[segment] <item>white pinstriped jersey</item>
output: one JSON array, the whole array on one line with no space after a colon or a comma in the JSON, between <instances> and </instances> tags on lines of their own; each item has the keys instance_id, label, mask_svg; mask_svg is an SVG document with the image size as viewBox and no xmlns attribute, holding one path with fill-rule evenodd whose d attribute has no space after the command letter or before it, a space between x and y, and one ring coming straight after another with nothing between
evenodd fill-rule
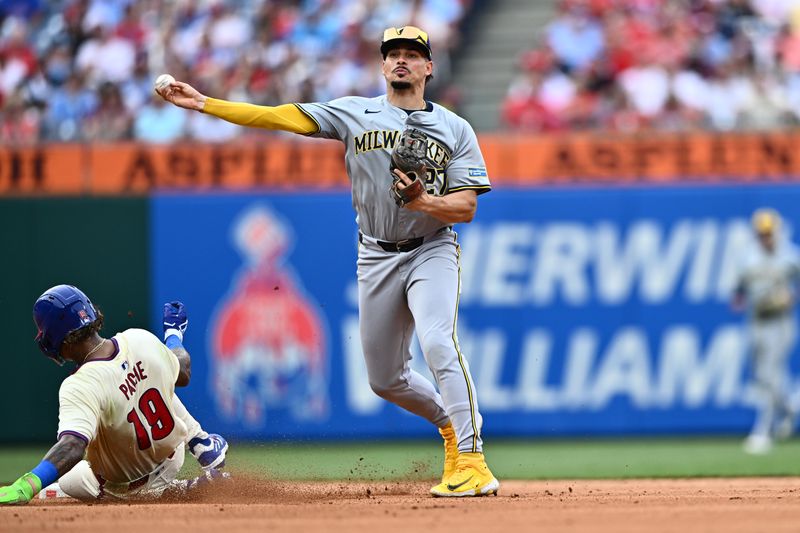
<instances>
[{"instance_id":1,"label":"white pinstriped jersey","mask_svg":"<svg viewBox=\"0 0 800 533\"><path fill-rule=\"evenodd\" d=\"M185 423L175 415L173 406L174 386L180 368L176 356L149 331L138 329L129 329L112 337L117 349L109 359L87 361L62 383L59 393L59 438L67 432L88 441L87 458L94 472L111 482L122 483L136 480L154 471L186 438L187 430Z\"/></svg>"},{"instance_id":2,"label":"white pinstriped jersey","mask_svg":"<svg viewBox=\"0 0 800 533\"><path fill-rule=\"evenodd\" d=\"M341 140L346 147L345 164L352 183L353 206L356 211L360 230L365 234L381 240L395 241L428 235L443 227L443 223L432 216L397 207L389 192L393 177L390 171L390 155L401 132L410 127L419 129L428 135L427 169L427 187L429 194L442 195L461 190L473 189L479 194L491 190L484 160L474 132L466 120L437 104L428 103L428 109L410 112L392 105L385 95L374 98L344 97L325 103L304 103L297 106L318 124L320 130L313 136Z\"/></svg>"}]
</instances>

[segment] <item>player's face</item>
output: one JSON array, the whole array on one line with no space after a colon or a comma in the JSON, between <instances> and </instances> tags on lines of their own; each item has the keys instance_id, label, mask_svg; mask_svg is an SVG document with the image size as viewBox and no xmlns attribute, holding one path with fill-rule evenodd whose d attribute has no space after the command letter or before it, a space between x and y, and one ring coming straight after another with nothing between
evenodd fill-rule
<instances>
[{"instance_id":1,"label":"player's face","mask_svg":"<svg viewBox=\"0 0 800 533\"><path fill-rule=\"evenodd\" d=\"M758 232L757 235L759 241L764 249L771 252L774 248L775 244L774 234L771 232Z\"/></svg>"},{"instance_id":2,"label":"player's face","mask_svg":"<svg viewBox=\"0 0 800 533\"><path fill-rule=\"evenodd\" d=\"M416 48L399 45L395 48L389 50L383 63L382 71L385 78L389 83L395 86L399 83L411 86L418 85L424 85L425 78L432 73L432 62Z\"/></svg>"}]
</instances>

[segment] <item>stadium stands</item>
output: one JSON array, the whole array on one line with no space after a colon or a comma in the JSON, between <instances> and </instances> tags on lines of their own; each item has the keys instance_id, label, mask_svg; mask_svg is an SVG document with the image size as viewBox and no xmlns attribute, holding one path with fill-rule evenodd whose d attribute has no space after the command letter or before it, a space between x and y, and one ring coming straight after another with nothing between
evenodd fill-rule
<instances>
[{"instance_id":1,"label":"stadium stands","mask_svg":"<svg viewBox=\"0 0 800 533\"><path fill-rule=\"evenodd\" d=\"M436 84L443 88L449 76L449 52L458 40L458 27L470 4L470 0L228 0L144 0L6 0L0 3L0 142L24 144L39 141L109 141L133 139L157 143L189 138L207 141L223 141L253 132L164 107L152 98L152 82L158 73L169 72L213 96L268 105L296 101L323 101L349 94L372 96L383 92L383 81L376 65L378 40L384 27L412 23L424 26L431 34L437 68Z\"/></svg>"},{"instance_id":2,"label":"stadium stands","mask_svg":"<svg viewBox=\"0 0 800 533\"><path fill-rule=\"evenodd\" d=\"M710 130L721 131L778 129L796 126L800 118L800 3L784 0L560 0L558 15L547 28L541 43L521 55L518 75L510 85L503 107L504 124L517 131L543 132L603 129L620 132Z\"/></svg>"},{"instance_id":3,"label":"stadium stands","mask_svg":"<svg viewBox=\"0 0 800 533\"><path fill-rule=\"evenodd\" d=\"M156 143L193 139L215 142L257 133L164 107L152 97L152 81L159 72L170 72L214 96L269 105L294 101L322 101L348 94L371 96L382 92L382 79L374 64L376 39L383 27L411 22L424 26L432 35L436 62L435 97L449 106L464 104L467 116L479 131L498 127L488 114L501 115L501 127L515 131L546 132L599 130L620 132L773 130L796 126L800 120L800 9L790 0L554 0L559 10L543 31L531 27L530 36L543 35L536 47L520 52L518 72L502 98L505 77L469 67L487 63L477 43L469 43L461 72L473 73L452 84L451 58L474 0L207 0L203 1L129 0L6 0L0 4L0 141L7 143L137 140ZM485 3L479 14L489 23L506 7L513 12L513 2ZM513 57L500 45L505 33L499 27L484 48ZM524 37L516 30L505 35L509 43L519 43Z\"/></svg>"}]
</instances>

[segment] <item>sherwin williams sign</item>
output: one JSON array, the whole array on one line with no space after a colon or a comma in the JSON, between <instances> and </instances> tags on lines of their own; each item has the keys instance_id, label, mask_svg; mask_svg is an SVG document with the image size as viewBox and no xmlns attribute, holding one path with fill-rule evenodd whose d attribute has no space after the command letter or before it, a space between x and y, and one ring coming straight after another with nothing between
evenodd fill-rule
<instances>
[{"instance_id":1,"label":"sherwin williams sign","mask_svg":"<svg viewBox=\"0 0 800 533\"><path fill-rule=\"evenodd\" d=\"M773 205L791 220L800 213L800 187L747 188L639 188L496 191L481 197L475 222L457 228L462 245L463 289L459 327L460 345L471 362L487 434L548 435L746 432L753 418L743 319L730 311L727 304L735 277L736 256L749 238L748 215L758 206ZM241 438L400 436L429 434L429 424L376 397L369 388L359 343L356 275L356 228L348 194L157 196L152 202L153 301L183 299L191 314L186 344L193 356L193 383L178 392L205 428ZM412 365L424 370L424 358L417 353ZM159 231L180 224L180 234Z\"/></svg>"}]
</instances>

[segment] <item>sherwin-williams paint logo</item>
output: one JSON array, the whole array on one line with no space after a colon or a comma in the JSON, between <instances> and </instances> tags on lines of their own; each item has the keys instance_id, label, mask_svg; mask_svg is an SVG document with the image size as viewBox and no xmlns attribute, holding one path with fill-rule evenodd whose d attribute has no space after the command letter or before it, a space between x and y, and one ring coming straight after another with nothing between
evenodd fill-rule
<instances>
[{"instance_id":1,"label":"sherwin-williams paint logo","mask_svg":"<svg viewBox=\"0 0 800 533\"><path fill-rule=\"evenodd\" d=\"M320 421L328 418L329 406L325 330L322 317L315 311L318 307L305 292L289 266L283 263L292 245L291 228L269 209L259 206L245 211L233 225L233 240L246 262L239 273L232 278L230 290L218 304L216 315L211 323L211 379L218 410L225 419L239 421L250 430L262 427L272 411L285 410L292 419L300 421Z\"/></svg>"}]
</instances>

